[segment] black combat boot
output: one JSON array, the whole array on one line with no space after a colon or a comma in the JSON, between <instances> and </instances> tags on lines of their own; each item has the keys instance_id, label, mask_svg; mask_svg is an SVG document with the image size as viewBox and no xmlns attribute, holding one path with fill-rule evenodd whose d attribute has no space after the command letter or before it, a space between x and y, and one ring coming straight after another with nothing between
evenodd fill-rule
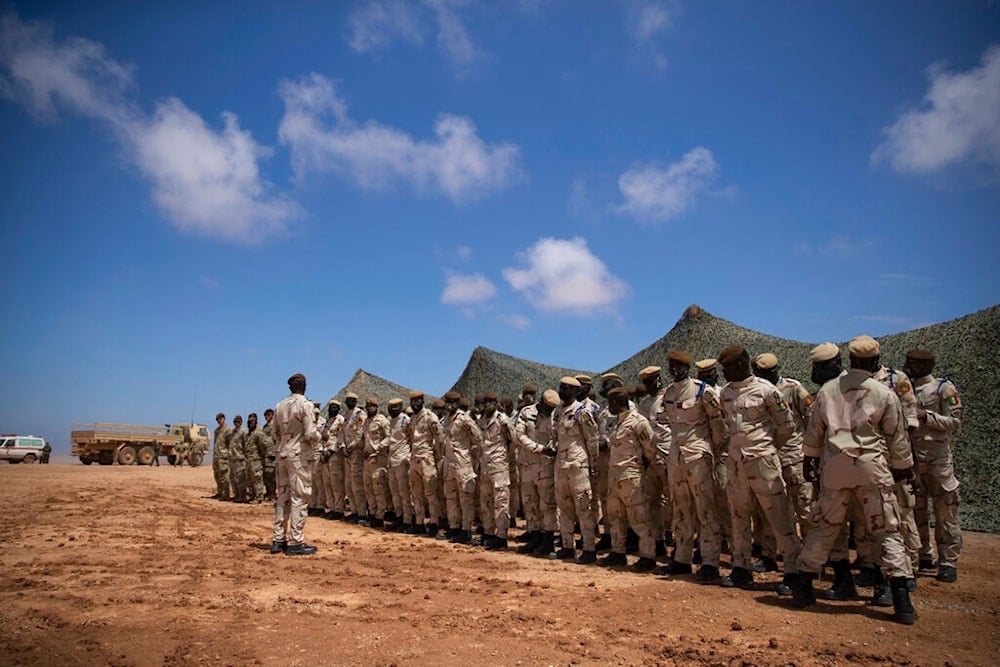
<instances>
[{"instance_id":1,"label":"black combat boot","mask_svg":"<svg viewBox=\"0 0 1000 667\"><path fill-rule=\"evenodd\" d=\"M455 536L451 541L458 544L470 544L472 540L471 531L463 530L459 530Z\"/></svg>"},{"instance_id":2,"label":"black combat boot","mask_svg":"<svg viewBox=\"0 0 1000 667\"><path fill-rule=\"evenodd\" d=\"M581 565L586 565L593 564L597 562L597 554L596 550L594 551L583 550L580 555L575 562Z\"/></svg>"},{"instance_id":3,"label":"black combat boot","mask_svg":"<svg viewBox=\"0 0 1000 667\"><path fill-rule=\"evenodd\" d=\"M805 608L814 605L816 601L815 591L813 584L817 576L815 573L805 572L799 572L797 584L793 591L792 603L795 608Z\"/></svg>"},{"instance_id":4,"label":"black combat boot","mask_svg":"<svg viewBox=\"0 0 1000 667\"><path fill-rule=\"evenodd\" d=\"M754 572L761 573L778 571L778 565L775 558L763 555L761 557L753 562L751 567Z\"/></svg>"},{"instance_id":5,"label":"black combat boot","mask_svg":"<svg viewBox=\"0 0 1000 667\"><path fill-rule=\"evenodd\" d=\"M426 524L425 530L428 537L433 538L437 537L438 533L438 525L434 523Z\"/></svg>"},{"instance_id":6,"label":"black combat boot","mask_svg":"<svg viewBox=\"0 0 1000 667\"><path fill-rule=\"evenodd\" d=\"M865 565L861 567L858 576L853 579L856 586L867 587L875 586L879 582L884 582L879 568Z\"/></svg>"},{"instance_id":7,"label":"black combat boot","mask_svg":"<svg viewBox=\"0 0 1000 667\"><path fill-rule=\"evenodd\" d=\"M858 595L853 579L850 568L849 560L845 559L832 562L835 577L833 584L830 588L823 592L823 597L828 600L846 601L856 599Z\"/></svg>"},{"instance_id":8,"label":"black combat boot","mask_svg":"<svg viewBox=\"0 0 1000 667\"><path fill-rule=\"evenodd\" d=\"M553 532L547 531L542 531L540 541L532 553L532 555L546 557L554 551L554 536Z\"/></svg>"},{"instance_id":9,"label":"black combat boot","mask_svg":"<svg viewBox=\"0 0 1000 667\"><path fill-rule=\"evenodd\" d=\"M623 567L627 565L627 559L625 554L612 551L607 555L598 560L598 566L603 567Z\"/></svg>"},{"instance_id":10,"label":"black combat boot","mask_svg":"<svg viewBox=\"0 0 1000 667\"><path fill-rule=\"evenodd\" d=\"M541 541L541 531L531 531L527 534L529 539L524 543L517 547L516 553L521 554L529 554L534 552L534 551L539 545Z\"/></svg>"},{"instance_id":11,"label":"black combat boot","mask_svg":"<svg viewBox=\"0 0 1000 667\"><path fill-rule=\"evenodd\" d=\"M568 547L562 547L552 554L550 554L548 558L555 560L573 560L575 557L575 549Z\"/></svg>"},{"instance_id":12,"label":"black combat boot","mask_svg":"<svg viewBox=\"0 0 1000 667\"><path fill-rule=\"evenodd\" d=\"M644 573L652 571L656 568L656 562L655 558L645 557L640 557L640 559L630 567L631 572Z\"/></svg>"},{"instance_id":13,"label":"black combat boot","mask_svg":"<svg viewBox=\"0 0 1000 667\"><path fill-rule=\"evenodd\" d=\"M877 570L878 578L873 588L873 594L870 602L871 606L888 607L893 605L891 592L888 584L885 580L880 570Z\"/></svg>"},{"instance_id":14,"label":"black combat boot","mask_svg":"<svg viewBox=\"0 0 1000 667\"><path fill-rule=\"evenodd\" d=\"M892 599L894 610L893 619L901 624L912 625L916 622L917 616L917 612L912 604L907 587L908 581L908 577L892 577L890 583Z\"/></svg>"},{"instance_id":15,"label":"black combat boot","mask_svg":"<svg viewBox=\"0 0 1000 667\"><path fill-rule=\"evenodd\" d=\"M611 537L609 532L605 531L596 543L595 548L598 551L606 551L612 549L612 544Z\"/></svg>"},{"instance_id":16,"label":"black combat boot","mask_svg":"<svg viewBox=\"0 0 1000 667\"><path fill-rule=\"evenodd\" d=\"M799 578L797 573L786 573L783 576L782 582L776 587L776 591L779 597L790 597L794 595L794 590L799 586Z\"/></svg>"},{"instance_id":17,"label":"black combat boot","mask_svg":"<svg viewBox=\"0 0 1000 667\"><path fill-rule=\"evenodd\" d=\"M663 558L667 556L667 545L665 540L655 540L655 558Z\"/></svg>"}]
</instances>

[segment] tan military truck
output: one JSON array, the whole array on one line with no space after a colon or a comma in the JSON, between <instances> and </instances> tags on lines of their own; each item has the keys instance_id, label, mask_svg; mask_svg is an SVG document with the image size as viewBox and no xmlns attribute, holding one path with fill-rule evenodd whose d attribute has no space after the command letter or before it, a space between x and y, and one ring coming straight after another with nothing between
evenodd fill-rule
<instances>
[{"instance_id":1,"label":"tan military truck","mask_svg":"<svg viewBox=\"0 0 1000 667\"><path fill-rule=\"evenodd\" d=\"M186 462L193 467L201 464L209 447L210 435L205 425L191 423L156 426L110 423L74 424L71 432L72 454L79 457L83 464L88 465L96 462L102 465L110 465L117 461L120 465L152 465L159 455L165 455L170 465L180 465Z\"/></svg>"}]
</instances>

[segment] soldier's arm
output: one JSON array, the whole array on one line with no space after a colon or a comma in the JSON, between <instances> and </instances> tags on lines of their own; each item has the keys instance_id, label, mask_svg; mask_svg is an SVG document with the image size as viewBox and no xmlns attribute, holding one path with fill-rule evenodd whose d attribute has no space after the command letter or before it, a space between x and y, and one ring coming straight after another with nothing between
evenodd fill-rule
<instances>
[{"instance_id":1,"label":"soldier's arm","mask_svg":"<svg viewBox=\"0 0 1000 667\"><path fill-rule=\"evenodd\" d=\"M822 453L827 425L824 413L825 405L825 400L823 394L818 394L814 403L812 413L804 435L803 446L803 454L807 457L821 457Z\"/></svg>"},{"instance_id":2,"label":"soldier's arm","mask_svg":"<svg viewBox=\"0 0 1000 667\"><path fill-rule=\"evenodd\" d=\"M639 420L634 430L636 438L640 445L646 462L652 462L656 460L657 452L654 442L654 435L651 423L644 418Z\"/></svg>"},{"instance_id":3,"label":"soldier's arm","mask_svg":"<svg viewBox=\"0 0 1000 667\"><path fill-rule=\"evenodd\" d=\"M701 401L704 408L709 425L712 450L715 455L722 451L726 442L727 435L727 431L725 423L717 397L712 391L706 391L702 394Z\"/></svg>"},{"instance_id":4,"label":"soldier's arm","mask_svg":"<svg viewBox=\"0 0 1000 667\"><path fill-rule=\"evenodd\" d=\"M597 424L590 410L585 409L578 412L578 420L585 442L589 460L591 467L595 465L598 457L599 449L599 436Z\"/></svg>"},{"instance_id":5,"label":"soldier's arm","mask_svg":"<svg viewBox=\"0 0 1000 667\"><path fill-rule=\"evenodd\" d=\"M948 381L940 388L938 405L939 411L926 410L926 423L929 428L947 433L953 433L958 431L961 425L962 405L957 389L952 382Z\"/></svg>"},{"instance_id":6,"label":"soldier's arm","mask_svg":"<svg viewBox=\"0 0 1000 667\"><path fill-rule=\"evenodd\" d=\"M899 470L905 470L913 467L913 460L912 451L907 431L906 418L899 400L895 393L890 392L888 403L880 421L880 428L886 439L890 467Z\"/></svg>"},{"instance_id":7,"label":"soldier's arm","mask_svg":"<svg viewBox=\"0 0 1000 667\"><path fill-rule=\"evenodd\" d=\"M542 454L547 443L539 443L534 438L537 431L534 427L535 421L523 417L519 417L514 428L514 438L518 445L524 449L533 453ZM537 418L544 418L540 416Z\"/></svg>"},{"instance_id":8,"label":"soldier's arm","mask_svg":"<svg viewBox=\"0 0 1000 667\"><path fill-rule=\"evenodd\" d=\"M805 424L808 424L811 418L814 401L812 396L804 386L800 385L796 389L797 401L797 408L800 416Z\"/></svg>"},{"instance_id":9,"label":"soldier's arm","mask_svg":"<svg viewBox=\"0 0 1000 667\"><path fill-rule=\"evenodd\" d=\"M779 390L773 388L766 391L765 403L770 414L775 424L775 447L780 450L784 447L788 440L794 432L794 423L788 406Z\"/></svg>"},{"instance_id":10,"label":"soldier's arm","mask_svg":"<svg viewBox=\"0 0 1000 667\"><path fill-rule=\"evenodd\" d=\"M320 436L315 424L312 405L310 404L307 409L304 409L303 422L303 436L306 441L313 444L319 442Z\"/></svg>"}]
</instances>

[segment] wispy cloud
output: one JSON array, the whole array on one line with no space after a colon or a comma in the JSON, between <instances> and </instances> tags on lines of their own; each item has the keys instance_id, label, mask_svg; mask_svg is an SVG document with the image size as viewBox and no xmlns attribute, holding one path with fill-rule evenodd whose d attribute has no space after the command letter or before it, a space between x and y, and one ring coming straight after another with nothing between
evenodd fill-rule
<instances>
[{"instance_id":1,"label":"wispy cloud","mask_svg":"<svg viewBox=\"0 0 1000 667\"><path fill-rule=\"evenodd\" d=\"M637 54L657 70L664 70L667 64L667 60L657 45L657 38L668 30L672 25L674 18L674 12L671 6L666 2L655 2L651 0L641 0L631 4L626 11L626 32L630 39Z\"/></svg>"},{"instance_id":2,"label":"wispy cloud","mask_svg":"<svg viewBox=\"0 0 1000 667\"><path fill-rule=\"evenodd\" d=\"M62 109L106 124L151 183L153 201L166 219L183 231L250 244L287 228L290 222L301 215L301 209L286 196L273 193L271 185L260 175L259 161L270 156L270 150L256 143L249 132L242 129L235 114L224 113L222 130L213 129L175 97L158 104L152 117L145 115L127 96L134 86L130 67L116 62L100 44L76 37L57 43L48 25L22 22L16 15L8 14L0 18L0 96L21 104L40 119L55 120Z\"/></svg>"},{"instance_id":3,"label":"wispy cloud","mask_svg":"<svg viewBox=\"0 0 1000 667\"><path fill-rule=\"evenodd\" d=\"M965 161L981 162L1000 172L1000 46L993 46L984 52L980 66L964 72L952 73L939 63L928 68L929 88L920 107L907 111L891 126L883 130L886 139L872 154L873 163L888 161L896 171L923 173L934 172L950 165Z\"/></svg>"},{"instance_id":4,"label":"wispy cloud","mask_svg":"<svg viewBox=\"0 0 1000 667\"><path fill-rule=\"evenodd\" d=\"M472 258L473 254L473 249L468 246L460 246L456 249L455 253L457 257L460 262L468 262Z\"/></svg>"},{"instance_id":5,"label":"wispy cloud","mask_svg":"<svg viewBox=\"0 0 1000 667\"><path fill-rule=\"evenodd\" d=\"M869 239L857 239L845 234L837 234L830 237L825 241L820 243L805 241L798 242L795 247L797 253L809 256L818 256L844 259L854 257L872 252L875 246L874 242Z\"/></svg>"},{"instance_id":6,"label":"wispy cloud","mask_svg":"<svg viewBox=\"0 0 1000 667\"><path fill-rule=\"evenodd\" d=\"M364 189L387 189L400 180L421 191L437 190L455 202L466 202L508 187L522 177L519 147L509 143L488 145L477 135L475 125L466 117L442 114L435 123L435 139L418 140L399 130L373 121L358 125L349 118L346 104L337 94L331 81L316 73L300 80L281 82L280 93L285 103L285 114L279 126L279 140L290 148L293 168L299 178L313 171L332 173L350 179Z\"/></svg>"},{"instance_id":7,"label":"wispy cloud","mask_svg":"<svg viewBox=\"0 0 1000 667\"><path fill-rule=\"evenodd\" d=\"M200 282L205 286L212 289L216 289L219 287L219 283L216 279L209 276L200 276Z\"/></svg>"},{"instance_id":8,"label":"wispy cloud","mask_svg":"<svg viewBox=\"0 0 1000 667\"><path fill-rule=\"evenodd\" d=\"M637 164L619 177L618 184L625 201L616 210L646 222L663 222L679 215L695 204L698 197L706 191L718 177L719 168L711 151L703 147L697 147L683 156L680 161L664 166L653 164Z\"/></svg>"},{"instance_id":9,"label":"wispy cloud","mask_svg":"<svg viewBox=\"0 0 1000 667\"><path fill-rule=\"evenodd\" d=\"M604 262L592 254L585 240L579 237L568 240L543 238L518 255L522 266L503 269L502 274L512 289L523 294L528 301L538 310L552 313L585 316L597 311L611 311L628 293L628 287L624 281L613 275Z\"/></svg>"},{"instance_id":10,"label":"wispy cloud","mask_svg":"<svg viewBox=\"0 0 1000 667\"><path fill-rule=\"evenodd\" d=\"M497 320L517 330L522 331L531 328L532 324L531 319L519 314L502 314L497 316Z\"/></svg>"},{"instance_id":11,"label":"wispy cloud","mask_svg":"<svg viewBox=\"0 0 1000 667\"><path fill-rule=\"evenodd\" d=\"M441 303L448 305L461 305L465 306L481 304L493 298L496 293L496 289L493 283L480 273L470 274L449 273L446 277L445 286L441 296Z\"/></svg>"}]
</instances>

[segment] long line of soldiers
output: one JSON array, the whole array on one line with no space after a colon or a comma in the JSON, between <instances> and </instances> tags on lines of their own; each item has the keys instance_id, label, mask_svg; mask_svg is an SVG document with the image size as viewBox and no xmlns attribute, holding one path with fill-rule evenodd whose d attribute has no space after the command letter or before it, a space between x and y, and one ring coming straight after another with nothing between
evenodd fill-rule
<instances>
[{"instance_id":1,"label":"long line of soldiers","mask_svg":"<svg viewBox=\"0 0 1000 667\"><path fill-rule=\"evenodd\" d=\"M372 397L360 408L356 394L329 402L324 420L312 409L297 412L302 423L281 427L275 445L279 461L300 456L312 484L298 488L301 518L296 518L295 489L283 488L279 470L273 553L316 553L300 536L307 502L310 514L496 550L508 549L508 535L519 505L527 524L518 553L610 567L627 567L627 553L637 548L639 559L629 569L733 587L754 588L754 572L784 570L778 595L791 595L796 608L815 603L814 581L825 564L832 563L835 583L822 596L835 601L857 599L856 585L873 586L872 605L893 606L895 620L911 625L917 618L909 594L915 590L914 570L938 566L937 580L955 582L961 540L950 437L960 426L961 402L952 382L933 377L934 354L918 348L907 353L905 372L881 366L879 342L862 335L849 344L850 370L842 370L840 348L828 342L811 350L812 380L822 387L814 398L798 381L781 376L778 357L768 352L753 357L738 344L723 349L718 358L695 362L689 354L675 350L667 355L668 386L662 386L660 366L641 370L642 391L630 390L615 372L601 375L599 394L608 400L603 408L591 398L590 376L563 377L556 392L525 385L516 407L489 391L474 405L454 391L426 408L422 392L411 392L406 410L400 397L390 400L386 416ZM855 581L849 560L850 520L853 524L861 572ZM723 577L718 568L726 542L732 551L732 570ZM927 500L933 501L936 520L935 540L929 538ZM293 397L304 400L305 378L297 374ZM656 566L671 541L675 546L669 564ZM717 387L717 366L729 383ZM761 558L753 561L753 544L761 545ZM606 529L598 541L599 517ZM472 537L474 523L483 537Z\"/></svg>"}]
</instances>

